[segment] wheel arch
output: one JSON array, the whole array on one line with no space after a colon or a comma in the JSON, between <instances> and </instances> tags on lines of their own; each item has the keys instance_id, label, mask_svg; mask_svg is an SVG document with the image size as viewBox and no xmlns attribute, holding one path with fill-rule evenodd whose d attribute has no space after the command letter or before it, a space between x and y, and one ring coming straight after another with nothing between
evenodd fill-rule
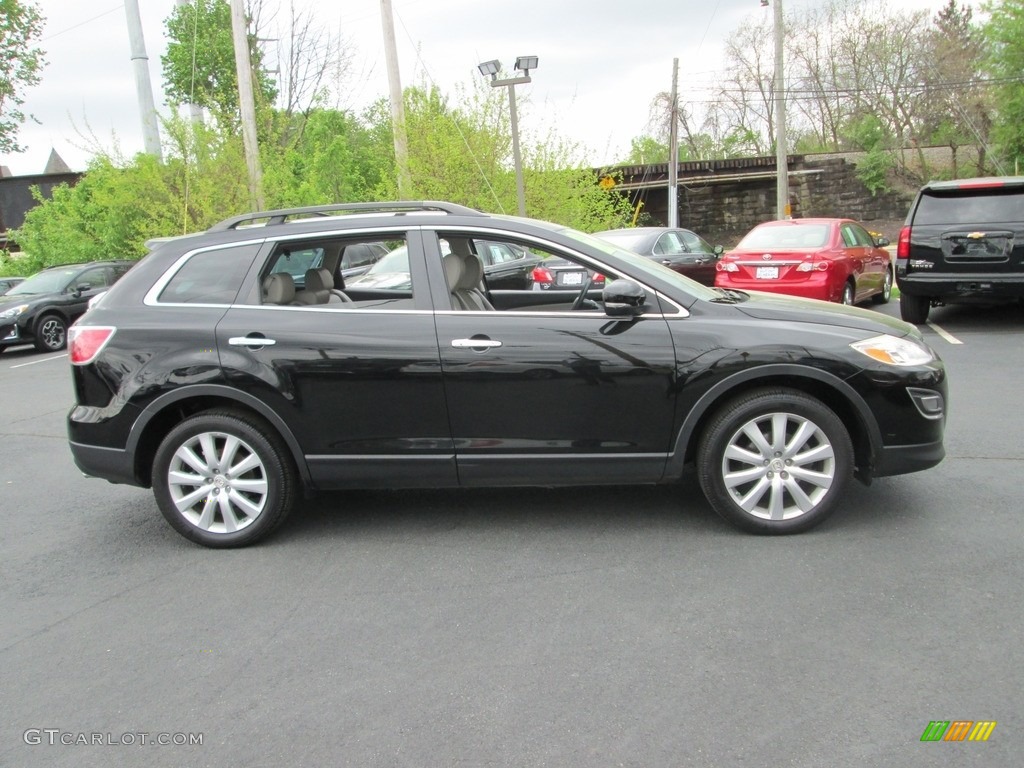
<instances>
[{"instance_id":1,"label":"wheel arch","mask_svg":"<svg viewBox=\"0 0 1024 768\"><path fill-rule=\"evenodd\" d=\"M143 410L133 425L126 449L133 457L135 475L146 488L152 485L152 462L159 445L174 426L194 414L213 409L228 409L254 415L267 423L283 439L305 488L312 488L309 471L299 444L289 427L280 417L255 397L226 386L216 385L195 385L182 388L158 397Z\"/></svg>"},{"instance_id":2,"label":"wheel arch","mask_svg":"<svg viewBox=\"0 0 1024 768\"><path fill-rule=\"evenodd\" d=\"M723 404L735 397L750 391L768 386L779 386L795 389L818 399L835 412L847 429L854 447L856 474L861 480L868 480L875 456L879 455L882 447L881 433L870 409L859 393L841 379L825 371L794 365L779 364L758 367L739 372L720 381L701 397L687 415L677 435L675 445L666 469L666 477L675 478L682 474L684 466L694 462L699 441L707 425Z\"/></svg>"}]
</instances>

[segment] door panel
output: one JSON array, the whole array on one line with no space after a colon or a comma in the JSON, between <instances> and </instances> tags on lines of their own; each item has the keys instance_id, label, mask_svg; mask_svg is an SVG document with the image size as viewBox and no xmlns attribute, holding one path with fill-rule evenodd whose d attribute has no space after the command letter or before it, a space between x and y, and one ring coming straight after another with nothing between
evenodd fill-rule
<instances>
[{"instance_id":1,"label":"door panel","mask_svg":"<svg viewBox=\"0 0 1024 768\"><path fill-rule=\"evenodd\" d=\"M675 413L671 382L674 369L674 353L666 321L661 316L616 322L600 312L530 313L502 312L461 313L449 312L436 316L448 407L458 460L461 485L528 485L657 481L662 477Z\"/></svg>"}]
</instances>

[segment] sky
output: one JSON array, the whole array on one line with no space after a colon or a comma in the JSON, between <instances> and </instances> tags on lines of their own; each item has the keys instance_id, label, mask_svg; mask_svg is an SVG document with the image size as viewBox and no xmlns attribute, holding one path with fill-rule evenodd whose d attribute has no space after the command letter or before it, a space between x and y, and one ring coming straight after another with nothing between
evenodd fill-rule
<instances>
[{"instance_id":1,"label":"sky","mask_svg":"<svg viewBox=\"0 0 1024 768\"><path fill-rule=\"evenodd\" d=\"M671 89L673 59L679 58L680 100L706 98L705 89L723 69L723 42L746 20L771 19L774 11L757 0L677 0L517 0L501 3L484 0L392 0L402 86L432 83L450 96L480 77L478 63L497 58L508 75L519 55L539 56L532 83L517 87L520 129L525 138L544 135L552 129L586 148L586 160L595 166L625 158L633 138L648 133L650 106L656 94ZM24 153L0 155L0 162L17 175L42 173L53 148L73 170L83 170L97 149L130 157L143 149L142 122L137 102L124 5L106 0L34 0L47 21L40 41L48 59L39 85L25 91L23 111L36 117L18 133ZM312 9L317 21L351 43L352 59L340 106L357 110L388 94L379 0L262 0L268 9L280 4L284 17L290 2ZM175 0L138 0L157 110L165 116L160 58L166 48L165 21L173 11ZM946 0L872 0L891 8L938 11ZM782 0L787 12L819 4L820 0Z\"/></svg>"}]
</instances>

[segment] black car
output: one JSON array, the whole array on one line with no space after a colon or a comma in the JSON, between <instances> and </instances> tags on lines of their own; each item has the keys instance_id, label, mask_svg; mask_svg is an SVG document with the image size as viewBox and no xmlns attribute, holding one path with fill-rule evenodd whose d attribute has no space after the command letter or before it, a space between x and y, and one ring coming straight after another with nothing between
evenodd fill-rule
<instances>
[{"instance_id":1,"label":"black car","mask_svg":"<svg viewBox=\"0 0 1024 768\"><path fill-rule=\"evenodd\" d=\"M724 251L722 245L712 246L697 234L687 229L663 227L633 227L598 232L594 235L618 246L655 260L675 271L708 286L714 285L717 262Z\"/></svg>"},{"instance_id":2,"label":"black car","mask_svg":"<svg viewBox=\"0 0 1024 768\"><path fill-rule=\"evenodd\" d=\"M0 277L0 295L4 295L12 288L24 281L25 278L21 277L5 276L7 277Z\"/></svg>"},{"instance_id":3,"label":"black car","mask_svg":"<svg viewBox=\"0 0 1024 768\"><path fill-rule=\"evenodd\" d=\"M778 534L804 531L824 519L841 500L849 481L927 469L942 460L947 386L944 366L912 325L864 309L701 286L652 261L579 232L549 223L486 214L443 202L344 205L249 214L226 220L201 236L160 243L71 329L70 356L77 402L67 417L71 452L83 473L152 489L163 515L181 535L210 547L249 545L272 531L306 494L319 490L419 487L538 486L676 482L691 464L710 503L723 517L753 532ZM406 260L408 281L328 289L329 275L311 269L301 292L283 265L293 252L320 247L329 253L367 240L386 241ZM603 288L588 280L571 289L490 289L483 283L477 240L569 262L606 278ZM256 217L267 226L246 227Z\"/></svg>"},{"instance_id":4,"label":"black car","mask_svg":"<svg viewBox=\"0 0 1024 768\"><path fill-rule=\"evenodd\" d=\"M896 281L900 291L900 309L903 320L914 323L925 323L932 306L947 304L992 304L1024 300L1024 177L993 177L929 183L922 187L911 207L897 244Z\"/></svg>"},{"instance_id":5,"label":"black car","mask_svg":"<svg viewBox=\"0 0 1024 768\"><path fill-rule=\"evenodd\" d=\"M0 353L9 346L33 344L41 351L59 351L67 345L67 327L86 311L90 299L105 291L130 269L134 261L105 261L54 266L43 270L15 286L0 298Z\"/></svg>"}]
</instances>

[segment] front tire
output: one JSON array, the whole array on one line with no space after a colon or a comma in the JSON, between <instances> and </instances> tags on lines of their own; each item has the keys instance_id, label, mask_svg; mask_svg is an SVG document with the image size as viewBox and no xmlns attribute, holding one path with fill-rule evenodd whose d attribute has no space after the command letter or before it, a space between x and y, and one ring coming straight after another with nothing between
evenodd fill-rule
<instances>
[{"instance_id":1,"label":"front tire","mask_svg":"<svg viewBox=\"0 0 1024 768\"><path fill-rule=\"evenodd\" d=\"M36 327L34 337L34 345L40 352L56 352L65 348L67 343L67 324L65 320L56 314L47 314L40 319Z\"/></svg>"},{"instance_id":2,"label":"front tire","mask_svg":"<svg viewBox=\"0 0 1024 768\"><path fill-rule=\"evenodd\" d=\"M916 324L922 324L926 322L930 311L930 298L905 293L901 293L900 298L900 309L901 317L904 321Z\"/></svg>"},{"instance_id":3,"label":"front tire","mask_svg":"<svg viewBox=\"0 0 1024 768\"><path fill-rule=\"evenodd\" d=\"M225 548L247 546L266 536L285 520L293 507L298 481L290 455L277 434L263 421L244 413L229 411L208 411L188 418L172 430L160 444L153 461L153 490L162 514L174 529L190 540L208 547Z\"/></svg>"},{"instance_id":4,"label":"front tire","mask_svg":"<svg viewBox=\"0 0 1024 768\"><path fill-rule=\"evenodd\" d=\"M745 530L761 534L791 534L808 530L829 517L853 475L853 447L848 431L836 414L819 400L796 390L781 388L763 388L744 394L725 404L712 419L704 432L698 447L697 467L700 484L711 505L724 519Z\"/></svg>"}]
</instances>

